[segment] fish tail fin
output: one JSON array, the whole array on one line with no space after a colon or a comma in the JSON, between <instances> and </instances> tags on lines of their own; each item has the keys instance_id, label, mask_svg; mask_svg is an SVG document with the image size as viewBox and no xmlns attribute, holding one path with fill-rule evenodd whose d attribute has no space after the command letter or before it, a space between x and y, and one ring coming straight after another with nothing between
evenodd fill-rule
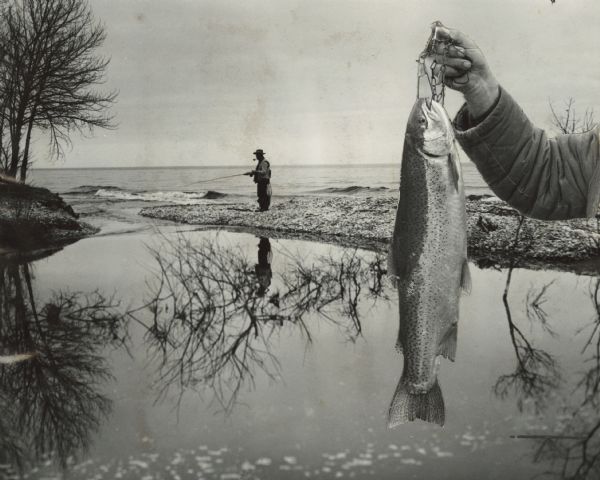
<instances>
[{"instance_id":1,"label":"fish tail fin","mask_svg":"<svg viewBox=\"0 0 600 480\"><path fill-rule=\"evenodd\" d=\"M394 395L388 414L388 428L394 428L395 426L419 419L443 426L445 419L445 408L442 393L437 378L431 389L425 393L417 394L409 392L403 378L401 378Z\"/></svg>"},{"instance_id":2,"label":"fish tail fin","mask_svg":"<svg viewBox=\"0 0 600 480\"><path fill-rule=\"evenodd\" d=\"M449 328L440 342L438 346L438 354L452 361L456 361L455 360L457 345L457 323L453 323Z\"/></svg>"}]
</instances>

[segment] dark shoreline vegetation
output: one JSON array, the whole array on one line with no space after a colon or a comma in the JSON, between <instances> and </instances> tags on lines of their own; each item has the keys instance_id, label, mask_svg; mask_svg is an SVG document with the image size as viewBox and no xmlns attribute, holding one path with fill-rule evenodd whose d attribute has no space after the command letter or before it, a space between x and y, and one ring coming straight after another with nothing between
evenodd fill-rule
<instances>
[{"instance_id":1,"label":"dark shoreline vegetation","mask_svg":"<svg viewBox=\"0 0 600 480\"><path fill-rule=\"evenodd\" d=\"M21 252L59 247L96 233L98 229L78 219L78 215L73 210L59 195L51 192L47 189L0 180L0 254L17 255Z\"/></svg>"}]
</instances>

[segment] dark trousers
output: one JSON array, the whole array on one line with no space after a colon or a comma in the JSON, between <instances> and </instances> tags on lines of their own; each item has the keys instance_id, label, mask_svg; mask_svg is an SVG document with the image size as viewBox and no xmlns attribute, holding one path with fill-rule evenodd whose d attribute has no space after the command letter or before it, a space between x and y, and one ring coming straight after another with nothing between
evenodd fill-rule
<instances>
[{"instance_id":1,"label":"dark trousers","mask_svg":"<svg viewBox=\"0 0 600 480\"><path fill-rule=\"evenodd\" d=\"M257 185L257 191L259 207L261 211L267 211L269 208L271 200L271 188L270 183L266 182L258 182Z\"/></svg>"}]
</instances>

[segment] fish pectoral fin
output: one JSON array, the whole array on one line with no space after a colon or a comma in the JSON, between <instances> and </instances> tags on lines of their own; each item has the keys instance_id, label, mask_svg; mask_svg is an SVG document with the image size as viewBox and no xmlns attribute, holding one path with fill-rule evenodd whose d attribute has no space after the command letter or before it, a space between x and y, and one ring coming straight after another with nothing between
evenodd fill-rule
<instances>
[{"instance_id":1,"label":"fish pectoral fin","mask_svg":"<svg viewBox=\"0 0 600 480\"><path fill-rule=\"evenodd\" d=\"M419 419L442 426L445 421L445 407L441 389L437 380L428 392L418 394L409 392L403 378L401 378L394 395L388 414L388 428L394 428L395 426Z\"/></svg>"},{"instance_id":2,"label":"fish pectoral fin","mask_svg":"<svg viewBox=\"0 0 600 480\"><path fill-rule=\"evenodd\" d=\"M456 191L458 191L460 177L459 166L455 158L453 152L448 155L448 162L451 175L452 184L455 188Z\"/></svg>"},{"instance_id":3,"label":"fish pectoral fin","mask_svg":"<svg viewBox=\"0 0 600 480\"><path fill-rule=\"evenodd\" d=\"M450 327L440 341L438 345L438 354L450 360L451 362L455 360L457 344L457 323L453 323Z\"/></svg>"},{"instance_id":4,"label":"fish pectoral fin","mask_svg":"<svg viewBox=\"0 0 600 480\"><path fill-rule=\"evenodd\" d=\"M461 279L460 284L461 288L465 293L470 294L472 285L470 272L468 262L469 261L465 258L462 265L461 275Z\"/></svg>"}]
</instances>

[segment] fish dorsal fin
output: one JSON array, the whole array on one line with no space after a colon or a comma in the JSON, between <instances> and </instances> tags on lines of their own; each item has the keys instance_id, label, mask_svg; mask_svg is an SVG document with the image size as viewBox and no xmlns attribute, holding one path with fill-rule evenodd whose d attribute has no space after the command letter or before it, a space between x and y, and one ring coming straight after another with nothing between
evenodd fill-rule
<instances>
[{"instance_id":1,"label":"fish dorsal fin","mask_svg":"<svg viewBox=\"0 0 600 480\"><path fill-rule=\"evenodd\" d=\"M458 163L455 158L453 152L448 155L448 160L449 168L451 176L452 183L456 191L458 190L460 175Z\"/></svg>"},{"instance_id":2,"label":"fish dorsal fin","mask_svg":"<svg viewBox=\"0 0 600 480\"><path fill-rule=\"evenodd\" d=\"M457 341L457 323L453 323L445 333L439 343L438 348L438 355L441 355L451 361L455 360Z\"/></svg>"},{"instance_id":3,"label":"fish dorsal fin","mask_svg":"<svg viewBox=\"0 0 600 480\"><path fill-rule=\"evenodd\" d=\"M465 258L462 265L461 275L461 279L460 284L461 288L465 293L470 294L472 285L470 272L468 262L469 261Z\"/></svg>"}]
</instances>

